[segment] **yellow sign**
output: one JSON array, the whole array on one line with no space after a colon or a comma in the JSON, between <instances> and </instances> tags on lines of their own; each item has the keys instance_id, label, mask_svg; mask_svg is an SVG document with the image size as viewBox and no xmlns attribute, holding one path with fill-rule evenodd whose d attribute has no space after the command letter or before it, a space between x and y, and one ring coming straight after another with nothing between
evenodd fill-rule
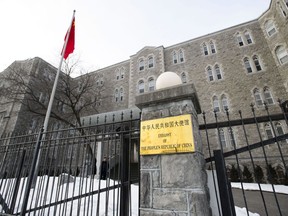
<instances>
[{"instance_id":1,"label":"yellow sign","mask_svg":"<svg viewBox=\"0 0 288 216\"><path fill-rule=\"evenodd\" d=\"M140 145L140 155L166 154L190 152L194 152L194 144L192 124L191 115L183 115L179 116L158 119L143 121L141 122Z\"/></svg>"}]
</instances>

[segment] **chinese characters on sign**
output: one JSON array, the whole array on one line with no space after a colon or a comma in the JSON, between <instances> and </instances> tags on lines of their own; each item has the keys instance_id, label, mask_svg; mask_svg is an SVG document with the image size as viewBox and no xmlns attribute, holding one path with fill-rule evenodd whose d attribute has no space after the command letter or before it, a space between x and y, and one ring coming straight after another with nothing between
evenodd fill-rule
<instances>
[{"instance_id":1,"label":"chinese characters on sign","mask_svg":"<svg viewBox=\"0 0 288 216\"><path fill-rule=\"evenodd\" d=\"M183 115L179 116L143 121L141 122L140 145L140 154L143 155L162 154L179 153L190 152L194 152L194 143L192 127L191 115Z\"/></svg>"}]
</instances>

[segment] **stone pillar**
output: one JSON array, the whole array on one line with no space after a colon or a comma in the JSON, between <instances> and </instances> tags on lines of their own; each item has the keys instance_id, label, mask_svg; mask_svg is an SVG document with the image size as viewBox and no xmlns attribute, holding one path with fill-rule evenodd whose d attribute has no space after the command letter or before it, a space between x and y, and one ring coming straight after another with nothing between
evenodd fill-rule
<instances>
[{"instance_id":1,"label":"stone pillar","mask_svg":"<svg viewBox=\"0 0 288 216\"><path fill-rule=\"evenodd\" d=\"M196 92L193 83L159 90L153 92L140 95L136 97L136 104L142 111L141 121L156 119L167 117L177 116L185 114L192 114L194 145L195 143L195 152L191 153L180 153L152 155L141 155L140 160L140 215L173 215L190 216L194 215L201 216L211 215L209 203L209 196L207 184L207 177L205 169L205 163L204 156L202 152L202 143L198 126L197 113L201 112Z\"/></svg>"}]
</instances>

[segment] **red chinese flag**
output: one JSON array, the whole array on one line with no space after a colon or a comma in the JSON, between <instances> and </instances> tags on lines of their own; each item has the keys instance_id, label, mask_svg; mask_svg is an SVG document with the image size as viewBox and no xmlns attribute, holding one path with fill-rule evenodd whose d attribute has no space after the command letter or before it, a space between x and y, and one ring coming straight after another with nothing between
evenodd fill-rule
<instances>
[{"instance_id":1,"label":"red chinese flag","mask_svg":"<svg viewBox=\"0 0 288 216\"><path fill-rule=\"evenodd\" d=\"M69 54L73 53L74 49L75 39L75 18L73 18L72 24L70 25L72 25L70 30L70 34L68 35L69 31L68 33L69 29L67 32L64 40L65 42L68 36L68 39L65 51L64 50L64 54L62 49L62 51L64 59L68 59L66 58L70 55Z\"/></svg>"}]
</instances>

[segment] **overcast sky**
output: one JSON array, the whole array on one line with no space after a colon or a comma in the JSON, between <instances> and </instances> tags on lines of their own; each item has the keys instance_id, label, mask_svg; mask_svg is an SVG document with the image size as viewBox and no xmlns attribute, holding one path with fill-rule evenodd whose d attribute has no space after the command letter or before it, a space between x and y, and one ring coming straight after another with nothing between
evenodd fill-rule
<instances>
[{"instance_id":1,"label":"overcast sky","mask_svg":"<svg viewBox=\"0 0 288 216\"><path fill-rule=\"evenodd\" d=\"M89 71L105 67L127 59L145 46L169 46L248 21L258 18L264 12L269 8L270 0L143 0L18 0L0 0L0 22L1 26L0 41L0 71L4 71L14 60L23 60L37 56L58 67L65 34L70 24L74 8L76 12L76 40L74 53L79 56L83 66Z\"/></svg>"}]
</instances>

